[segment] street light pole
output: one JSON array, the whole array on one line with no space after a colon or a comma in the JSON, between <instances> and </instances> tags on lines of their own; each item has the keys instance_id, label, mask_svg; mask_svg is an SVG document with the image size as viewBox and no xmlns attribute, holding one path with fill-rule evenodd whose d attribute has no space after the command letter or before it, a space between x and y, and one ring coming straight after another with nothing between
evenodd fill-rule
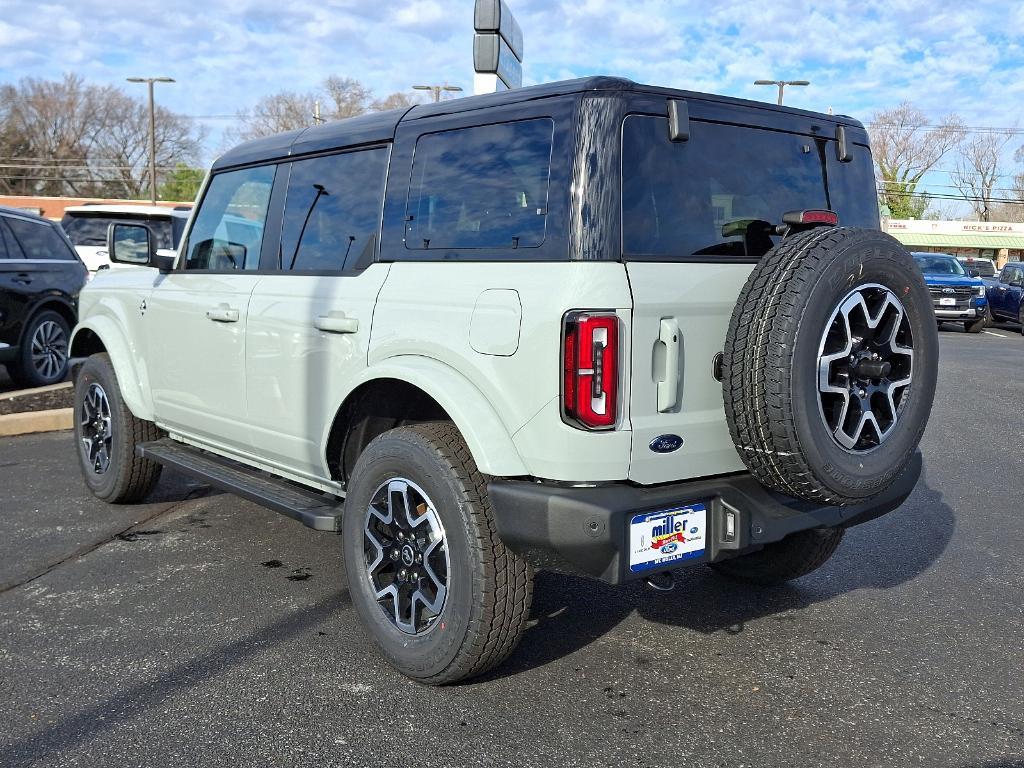
<instances>
[{"instance_id":1,"label":"street light pole","mask_svg":"<svg viewBox=\"0 0 1024 768\"><path fill-rule=\"evenodd\" d=\"M145 78L132 77L127 79L128 82L137 83L146 83L148 87L149 131L149 159L150 181L150 200L155 205L157 198L156 175L156 151L155 128L155 114L154 83L158 82L165 83L172 83L176 81L172 78L167 77Z\"/></svg>"},{"instance_id":2,"label":"street light pole","mask_svg":"<svg viewBox=\"0 0 1024 768\"><path fill-rule=\"evenodd\" d=\"M461 92L463 89L459 86L453 86L446 83L439 85L414 85L411 87L415 90L420 90L431 91L433 95L434 104L440 102L442 91L449 92Z\"/></svg>"},{"instance_id":3,"label":"street light pole","mask_svg":"<svg viewBox=\"0 0 1024 768\"><path fill-rule=\"evenodd\" d=\"M777 104L781 106L783 103L784 90L786 86L807 86L811 83L806 80L783 81L781 80L766 80L761 79L753 81L755 85L773 85L778 87L778 97Z\"/></svg>"}]
</instances>

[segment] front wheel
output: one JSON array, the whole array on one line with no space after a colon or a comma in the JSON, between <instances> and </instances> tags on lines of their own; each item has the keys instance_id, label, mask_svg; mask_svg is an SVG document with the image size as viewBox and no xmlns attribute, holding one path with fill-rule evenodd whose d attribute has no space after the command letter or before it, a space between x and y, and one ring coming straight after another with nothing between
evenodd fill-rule
<instances>
[{"instance_id":1,"label":"front wheel","mask_svg":"<svg viewBox=\"0 0 1024 768\"><path fill-rule=\"evenodd\" d=\"M74 409L74 433L80 469L86 484L95 496L110 503L134 503L143 500L157 483L161 473L161 465L135 456L138 444L158 439L161 433L152 422L139 419L130 411L122 398L116 374L107 354L97 354L88 358L79 371L75 384Z\"/></svg>"},{"instance_id":2,"label":"front wheel","mask_svg":"<svg viewBox=\"0 0 1024 768\"><path fill-rule=\"evenodd\" d=\"M964 325L966 333L975 334L980 333L987 325L988 323L985 317L982 317L971 321L965 321Z\"/></svg>"},{"instance_id":3,"label":"front wheel","mask_svg":"<svg viewBox=\"0 0 1024 768\"><path fill-rule=\"evenodd\" d=\"M480 674L503 661L519 642L530 608L532 585L528 564L504 546L497 534L485 481L457 429L451 423L439 422L399 428L380 435L363 451L352 474L343 521L344 560L350 594L362 622L390 664L408 677L432 685L451 683Z\"/></svg>"}]
</instances>

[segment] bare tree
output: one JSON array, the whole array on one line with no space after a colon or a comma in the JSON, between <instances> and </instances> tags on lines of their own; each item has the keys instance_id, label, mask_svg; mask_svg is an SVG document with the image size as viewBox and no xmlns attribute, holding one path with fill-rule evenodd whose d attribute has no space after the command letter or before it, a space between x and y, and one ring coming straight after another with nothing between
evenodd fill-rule
<instances>
[{"instance_id":1,"label":"bare tree","mask_svg":"<svg viewBox=\"0 0 1024 768\"><path fill-rule=\"evenodd\" d=\"M1000 171L1001 153L1014 135L1015 131L1011 129L1006 131L990 131L976 134L962 149L952 176L953 183L964 197L969 202L981 221L990 221L994 191L1005 174Z\"/></svg>"},{"instance_id":2,"label":"bare tree","mask_svg":"<svg viewBox=\"0 0 1024 768\"><path fill-rule=\"evenodd\" d=\"M0 190L17 194L138 196L146 183L148 127L146 105L114 87L90 85L77 76L69 74L59 81L28 79L0 90ZM164 109L157 109L157 165L173 167L176 163L196 161L204 133L189 120Z\"/></svg>"},{"instance_id":3,"label":"bare tree","mask_svg":"<svg viewBox=\"0 0 1024 768\"><path fill-rule=\"evenodd\" d=\"M381 99L374 101L371 105L372 111L384 111L402 108L408 108L416 105L422 103L419 99L412 95L407 94L403 92L395 92Z\"/></svg>"},{"instance_id":4,"label":"bare tree","mask_svg":"<svg viewBox=\"0 0 1024 768\"><path fill-rule=\"evenodd\" d=\"M357 80L334 75L327 78L319 88L308 92L283 91L265 96L250 110L244 110L238 113L238 125L226 132L227 140L232 143L312 126L315 122L315 115L319 114L321 121L332 121L360 115L368 111L379 111L411 106L419 101L401 92L393 93L383 99L374 100L372 91Z\"/></svg>"},{"instance_id":5,"label":"bare tree","mask_svg":"<svg viewBox=\"0 0 1024 768\"><path fill-rule=\"evenodd\" d=\"M906 101L896 107L874 113L869 128L879 184L881 188L880 197L895 218L920 217L927 205L927 200L917 194L917 187L924 175L938 164L943 157L962 142L964 135L963 121L955 114L948 115L933 125L921 111Z\"/></svg>"},{"instance_id":6,"label":"bare tree","mask_svg":"<svg viewBox=\"0 0 1024 768\"><path fill-rule=\"evenodd\" d=\"M1024 222L1024 172L1017 172L1011 179L1009 189L999 195L1008 201L992 204L991 209L992 220L1019 223ZM1015 152L1014 159L1017 164L1024 164L1024 146L1020 146Z\"/></svg>"}]
</instances>

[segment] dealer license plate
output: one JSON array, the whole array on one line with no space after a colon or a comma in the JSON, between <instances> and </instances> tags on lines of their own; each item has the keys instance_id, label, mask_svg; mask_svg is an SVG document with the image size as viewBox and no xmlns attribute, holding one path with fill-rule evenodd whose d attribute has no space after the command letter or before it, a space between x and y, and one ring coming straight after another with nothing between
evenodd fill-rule
<instances>
[{"instance_id":1,"label":"dealer license plate","mask_svg":"<svg viewBox=\"0 0 1024 768\"><path fill-rule=\"evenodd\" d=\"M956 306L956 299L951 297L949 298L944 297L939 299L940 306Z\"/></svg>"},{"instance_id":2,"label":"dealer license plate","mask_svg":"<svg viewBox=\"0 0 1024 768\"><path fill-rule=\"evenodd\" d=\"M662 567L677 562L699 557L704 554L707 531L707 510L704 504L694 504L688 506L634 515L630 520L629 541L630 546L629 565L631 571L635 572Z\"/></svg>"}]
</instances>

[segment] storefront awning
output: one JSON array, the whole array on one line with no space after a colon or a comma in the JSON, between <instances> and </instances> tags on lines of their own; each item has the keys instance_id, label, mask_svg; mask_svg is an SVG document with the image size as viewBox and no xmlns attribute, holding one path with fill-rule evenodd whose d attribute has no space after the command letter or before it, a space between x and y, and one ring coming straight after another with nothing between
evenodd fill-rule
<instances>
[{"instance_id":1,"label":"storefront awning","mask_svg":"<svg viewBox=\"0 0 1024 768\"><path fill-rule=\"evenodd\" d=\"M958 235L934 233L914 233L897 231L889 233L906 246L948 247L987 249L997 250L1002 249L1024 249L1024 235L1006 235L994 234L978 235L962 234Z\"/></svg>"}]
</instances>

